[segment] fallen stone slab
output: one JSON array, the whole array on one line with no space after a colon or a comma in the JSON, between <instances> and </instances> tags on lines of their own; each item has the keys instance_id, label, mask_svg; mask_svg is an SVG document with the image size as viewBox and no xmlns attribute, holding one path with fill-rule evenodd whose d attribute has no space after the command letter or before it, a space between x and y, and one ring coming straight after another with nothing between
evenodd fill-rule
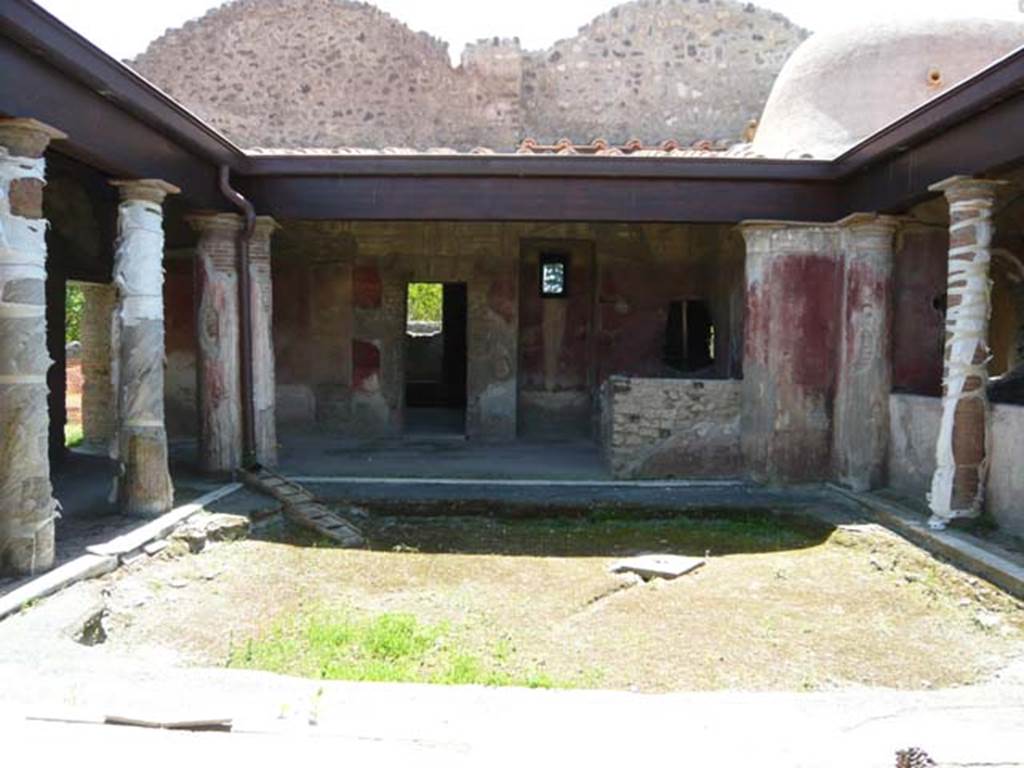
<instances>
[{"instance_id":1,"label":"fallen stone slab","mask_svg":"<svg viewBox=\"0 0 1024 768\"><path fill-rule=\"evenodd\" d=\"M706 562L704 558L689 557L667 554L650 554L619 560L611 566L610 571L614 573L634 573L647 581L655 578L674 579L691 572L703 566Z\"/></svg>"},{"instance_id":2,"label":"fallen stone slab","mask_svg":"<svg viewBox=\"0 0 1024 768\"><path fill-rule=\"evenodd\" d=\"M250 520L247 516L223 513L216 513L203 520L201 524L206 536L209 541L235 541L247 538L250 531Z\"/></svg>"},{"instance_id":3,"label":"fallen stone slab","mask_svg":"<svg viewBox=\"0 0 1024 768\"><path fill-rule=\"evenodd\" d=\"M147 556L146 546L155 541L165 538L187 520L214 502L242 488L241 483L233 483L222 487L200 497L193 502L174 509L164 515L104 544L87 547L86 554L32 580L0 598L0 619L21 610L27 603L50 595L80 581L98 577L116 570L122 562L129 563Z\"/></svg>"},{"instance_id":4,"label":"fallen stone slab","mask_svg":"<svg viewBox=\"0 0 1024 768\"><path fill-rule=\"evenodd\" d=\"M124 535L103 544L89 547L86 551L98 555L114 555L121 556L142 548L151 541L166 537L183 522L204 509L208 505L238 490L243 486L239 483L232 483L205 495L193 502L177 508L148 523Z\"/></svg>"}]
</instances>

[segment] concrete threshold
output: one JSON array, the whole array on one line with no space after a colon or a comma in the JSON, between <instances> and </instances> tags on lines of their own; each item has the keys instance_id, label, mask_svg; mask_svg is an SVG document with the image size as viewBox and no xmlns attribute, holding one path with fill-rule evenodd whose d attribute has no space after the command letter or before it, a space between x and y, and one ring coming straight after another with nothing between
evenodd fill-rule
<instances>
[{"instance_id":1,"label":"concrete threshold","mask_svg":"<svg viewBox=\"0 0 1024 768\"><path fill-rule=\"evenodd\" d=\"M830 483L826 486L835 493L858 504L871 513L878 522L923 548L948 560L962 569L981 577L1001 588L1016 597L1024 599L1024 559L998 546L965 532L954 530L932 530L921 516L901 505L870 493L858 493Z\"/></svg>"},{"instance_id":2,"label":"concrete threshold","mask_svg":"<svg viewBox=\"0 0 1024 768\"><path fill-rule=\"evenodd\" d=\"M30 581L0 598L0 620L23 609L26 604L62 590L77 582L107 574L115 570L125 561L134 559L146 544L165 537L198 512L203 511L205 507L231 494L243 487L241 483L232 483L212 491L153 520L144 523L132 531L103 544L87 547L86 554Z\"/></svg>"},{"instance_id":3,"label":"concrete threshold","mask_svg":"<svg viewBox=\"0 0 1024 768\"><path fill-rule=\"evenodd\" d=\"M744 487L748 484L740 480L565 480L530 479L459 478L425 477L357 477L335 476L309 476L287 474L287 479L302 484L329 485L337 484L350 485L411 485L466 486L531 487L627 488L733 488Z\"/></svg>"}]
</instances>

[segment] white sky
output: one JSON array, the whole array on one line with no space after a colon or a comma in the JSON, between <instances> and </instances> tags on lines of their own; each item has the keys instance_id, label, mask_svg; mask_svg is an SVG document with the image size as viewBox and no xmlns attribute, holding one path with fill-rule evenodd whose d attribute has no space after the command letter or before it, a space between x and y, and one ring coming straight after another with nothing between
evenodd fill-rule
<instances>
[{"instance_id":1,"label":"white sky","mask_svg":"<svg viewBox=\"0 0 1024 768\"><path fill-rule=\"evenodd\" d=\"M593 17L619 4L621 0L392 0L372 0L377 5L417 31L425 31L448 42L453 59L457 60L465 43L493 36L519 37L525 48L542 49L559 39L571 36ZM39 4L104 50L119 59L130 58L144 50L148 43L168 28L178 26L220 4L225 0L36 0ZM815 31L839 24L852 17L861 20L894 13L951 17L970 15L1024 21L1024 0L832 0L758 0L755 4L781 12L795 22Z\"/></svg>"}]
</instances>

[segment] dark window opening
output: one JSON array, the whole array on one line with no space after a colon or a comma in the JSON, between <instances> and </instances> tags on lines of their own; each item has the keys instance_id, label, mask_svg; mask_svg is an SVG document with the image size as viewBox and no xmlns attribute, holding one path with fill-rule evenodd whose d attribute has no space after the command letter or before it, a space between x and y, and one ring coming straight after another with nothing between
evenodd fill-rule
<instances>
[{"instance_id":1,"label":"dark window opening","mask_svg":"<svg viewBox=\"0 0 1024 768\"><path fill-rule=\"evenodd\" d=\"M554 254L543 254L540 259L540 286L541 296L547 298L561 298L567 296L568 270L568 260L566 256Z\"/></svg>"},{"instance_id":2,"label":"dark window opening","mask_svg":"<svg viewBox=\"0 0 1024 768\"><path fill-rule=\"evenodd\" d=\"M680 300L670 302L667 316L665 336L664 357L665 365L679 372L692 373L711 367L714 363L715 329L710 308L707 302L700 300Z\"/></svg>"}]
</instances>

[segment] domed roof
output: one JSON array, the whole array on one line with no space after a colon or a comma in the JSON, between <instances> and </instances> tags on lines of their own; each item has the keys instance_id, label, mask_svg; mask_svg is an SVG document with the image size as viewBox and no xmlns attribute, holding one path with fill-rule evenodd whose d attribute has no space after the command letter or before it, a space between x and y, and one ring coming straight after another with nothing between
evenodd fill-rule
<instances>
[{"instance_id":1,"label":"domed roof","mask_svg":"<svg viewBox=\"0 0 1024 768\"><path fill-rule=\"evenodd\" d=\"M882 21L815 34L800 46L787 61L773 87L759 124L753 146L754 152L771 157L834 157L952 86L973 75L997 59L1024 44L1024 23L981 19L936 20L903 18Z\"/></svg>"}]
</instances>

